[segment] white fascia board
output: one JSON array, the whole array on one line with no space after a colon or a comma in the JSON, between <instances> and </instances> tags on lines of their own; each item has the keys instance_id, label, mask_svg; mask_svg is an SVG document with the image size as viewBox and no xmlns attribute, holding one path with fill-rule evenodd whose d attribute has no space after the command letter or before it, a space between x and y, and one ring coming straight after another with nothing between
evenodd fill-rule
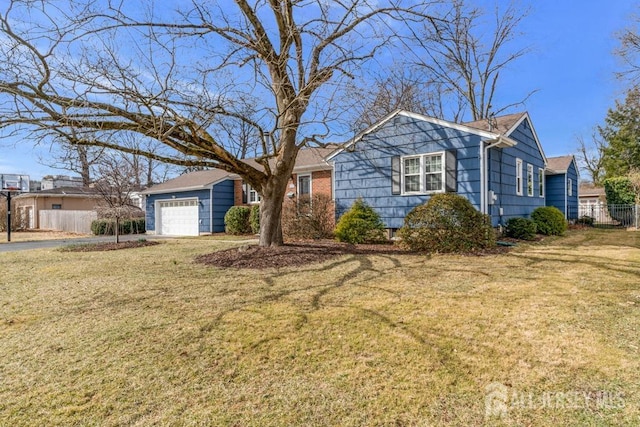
<instances>
[{"instance_id":1,"label":"white fascia board","mask_svg":"<svg viewBox=\"0 0 640 427\"><path fill-rule=\"evenodd\" d=\"M293 172L294 173L314 172L317 171L330 170L334 167L331 164L327 163L320 163L322 164L311 165L300 167L294 167Z\"/></svg>"},{"instance_id":2,"label":"white fascia board","mask_svg":"<svg viewBox=\"0 0 640 427\"><path fill-rule=\"evenodd\" d=\"M529 122L529 126L532 132L534 139L541 154L546 168L548 163L547 158L542 147L534 127L531 120L528 112L525 112L521 118L504 134L508 136L517 129L524 120L526 120Z\"/></svg>"}]
</instances>

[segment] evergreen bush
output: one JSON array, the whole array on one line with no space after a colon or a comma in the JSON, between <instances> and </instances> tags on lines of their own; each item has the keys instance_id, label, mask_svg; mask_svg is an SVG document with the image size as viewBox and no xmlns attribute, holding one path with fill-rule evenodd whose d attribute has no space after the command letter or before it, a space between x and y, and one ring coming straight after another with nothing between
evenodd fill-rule
<instances>
[{"instance_id":1,"label":"evergreen bush","mask_svg":"<svg viewBox=\"0 0 640 427\"><path fill-rule=\"evenodd\" d=\"M534 210L531 215L531 219L535 222L538 233L546 235L563 235L567 228L567 222L562 212L555 207L546 206L544 207L539 207Z\"/></svg>"},{"instance_id":2,"label":"evergreen bush","mask_svg":"<svg viewBox=\"0 0 640 427\"><path fill-rule=\"evenodd\" d=\"M432 196L427 203L416 207L406 216L403 227L398 231L398 235L401 239L401 245L413 251L446 253L457 252L468 252L495 246L495 233L488 216L477 211L467 199L459 195L451 193L445 193Z\"/></svg>"},{"instance_id":3,"label":"evergreen bush","mask_svg":"<svg viewBox=\"0 0 640 427\"><path fill-rule=\"evenodd\" d=\"M537 228L536 224L532 220L525 218L517 217L515 218L511 218L507 221L505 233L509 237L510 237L522 240L534 240L536 236Z\"/></svg>"},{"instance_id":4,"label":"evergreen bush","mask_svg":"<svg viewBox=\"0 0 640 427\"><path fill-rule=\"evenodd\" d=\"M385 241L384 229L385 230L384 224L375 210L364 202L362 199L357 199L348 211L341 216L335 230L335 236L338 241L350 243L354 244L372 242L372 243Z\"/></svg>"},{"instance_id":5,"label":"evergreen bush","mask_svg":"<svg viewBox=\"0 0 640 427\"><path fill-rule=\"evenodd\" d=\"M251 233L251 227L249 217L250 219L251 208L244 206L232 206L226 213L224 219L225 229L226 233L234 235L248 234Z\"/></svg>"},{"instance_id":6,"label":"evergreen bush","mask_svg":"<svg viewBox=\"0 0 640 427\"><path fill-rule=\"evenodd\" d=\"M249 220L251 231L254 234L259 234L260 232L260 205L257 204L252 206L251 211L249 216Z\"/></svg>"}]
</instances>

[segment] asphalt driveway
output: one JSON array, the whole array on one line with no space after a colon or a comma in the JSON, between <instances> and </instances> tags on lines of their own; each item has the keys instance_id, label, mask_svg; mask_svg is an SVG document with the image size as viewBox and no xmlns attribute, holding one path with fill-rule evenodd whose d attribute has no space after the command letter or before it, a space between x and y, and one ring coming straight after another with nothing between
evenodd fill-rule
<instances>
[{"instance_id":1,"label":"asphalt driveway","mask_svg":"<svg viewBox=\"0 0 640 427\"><path fill-rule=\"evenodd\" d=\"M47 240L20 242L9 242L0 244L0 252L9 252L45 248L52 248L75 244L82 244L114 241L114 236L91 236L93 237L79 238L71 238L65 239ZM171 238L169 236L143 235L137 234L135 235L123 235L119 237L121 241L144 239L150 240L157 239Z\"/></svg>"}]
</instances>

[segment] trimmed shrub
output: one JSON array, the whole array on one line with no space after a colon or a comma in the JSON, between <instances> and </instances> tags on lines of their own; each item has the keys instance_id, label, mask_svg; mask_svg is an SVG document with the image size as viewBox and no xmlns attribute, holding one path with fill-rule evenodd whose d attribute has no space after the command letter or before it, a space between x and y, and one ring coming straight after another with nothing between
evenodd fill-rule
<instances>
[{"instance_id":1,"label":"trimmed shrub","mask_svg":"<svg viewBox=\"0 0 640 427\"><path fill-rule=\"evenodd\" d=\"M130 219L123 219L119 221L119 234L141 234L145 233L145 218L132 218ZM98 219L91 222L91 230L94 235L115 235L115 219Z\"/></svg>"},{"instance_id":2,"label":"trimmed shrub","mask_svg":"<svg viewBox=\"0 0 640 427\"><path fill-rule=\"evenodd\" d=\"M531 219L535 222L538 233L546 235L563 235L567 228L567 222L562 212L555 207L545 206L547 207L539 207L534 210L531 215Z\"/></svg>"},{"instance_id":3,"label":"trimmed shrub","mask_svg":"<svg viewBox=\"0 0 640 427\"><path fill-rule=\"evenodd\" d=\"M582 216L576 220L576 224L580 225L589 226L593 226L594 224L594 218L590 216L586 215L584 215Z\"/></svg>"},{"instance_id":4,"label":"trimmed shrub","mask_svg":"<svg viewBox=\"0 0 640 427\"><path fill-rule=\"evenodd\" d=\"M398 232L398 236L402 239L401 245L413 251L448 253L457 252L467 252L492 247L496 245L495 233L490 221L490 217L477 211L467 199L459 195L451 193L445 193L432 196L427 203L416 207L405 218L404 225Z\"/></svg>"},{"instance_id":5,"label":"trimmed shrub","mask_svg":"<svg viewBox=\"0 0 640 427\"><path fill-rule=\"evenodd\" d=\"M518 218L511 218L507 221L505 233L508 237L510 237L522 240L534 240L536 236L537 228L536 224L531 219L516 217Z\"/></svg>"},{"instance_id":6,"label":"trimmed shrub","mask_svg":"<svg viewBox=\"0 0 640 427\"><path fill-rule=\"evenodd\" d=\"M346 213L341 216L335 230L335 236L338 241L350 243L354 244L370 242L381 242L385 240L385 236L384 232L385 228L383 223L376 211L368 205L362 199L358 199Z\"/></svg>"},{"instance_id":7,"label":"trimmed shrub","mask_svg":"<svg viewBox=\"0 0 640 427\"><path fill-rule=\"evenodd\" d=\"M249 216L249 222L252 234L259 234L260 230L260 205L253 205Z\"/></svg>"},{"instance_id":8,"label":"trimmed shrub","mask_svg":"<svg viewBox=\"0 0 640 427\"><path fill-rule=\"evenodd\" d=\"M251 208L244 206L232 206L226 213L224 219L226 233L234 235L249 234L251 231L251 226L249 221Z\"/></svg>"},{"instance_id":9,"label":"trimmed shrub","mask_svg":"<svg viewBox=\"0 0 640 427\"><path fill-rule=\"evenodd\" d=\"M316 239L331 238L333 235L334 221L334 215L333 202L330 196L318 194L310 198L306 197L300 197L298 201L286 200L283 205L282 224L283 236L289 239L302 240L311 238Z\"/></svg>"}]
</instances>

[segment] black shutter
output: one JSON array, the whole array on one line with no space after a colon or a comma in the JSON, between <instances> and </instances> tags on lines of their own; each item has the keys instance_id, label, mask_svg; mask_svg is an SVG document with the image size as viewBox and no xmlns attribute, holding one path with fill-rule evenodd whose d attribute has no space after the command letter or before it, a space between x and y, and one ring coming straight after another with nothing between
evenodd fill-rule
<instances>
[{"instance_id":1,"label":"black shutter","mask_svg":"<svg viewBox=\"0 0 640 427\"><path fill-rule=\"evenodd\" d=\"M445 152L445 156L446 160L445 163L446 167L445 174L445 188L446 192L457 192L457 167L456 150Z\"/></svg>"},{"instance_id":2,"label":"black shutter","mask_svg":"<svg viewBox=\"0 0 640 427\"><path fill-rule=\"evenodd\" d=\"M243 180L242 185L242 202L243 204L247 204L248 200L248 186Z\"/></svg>"},{"instance_id":3,"label":"black shutter","mask_svg":"<svg viewBox=\"0 0 640 427\"><path fill-rule=\"evenodd\" d=\"M395 156L391 158L391 170L392 174L391 178L392 184L392 194L397 195L401 194L401 165L399 156Z\"/></svg>"}]
</instances>

